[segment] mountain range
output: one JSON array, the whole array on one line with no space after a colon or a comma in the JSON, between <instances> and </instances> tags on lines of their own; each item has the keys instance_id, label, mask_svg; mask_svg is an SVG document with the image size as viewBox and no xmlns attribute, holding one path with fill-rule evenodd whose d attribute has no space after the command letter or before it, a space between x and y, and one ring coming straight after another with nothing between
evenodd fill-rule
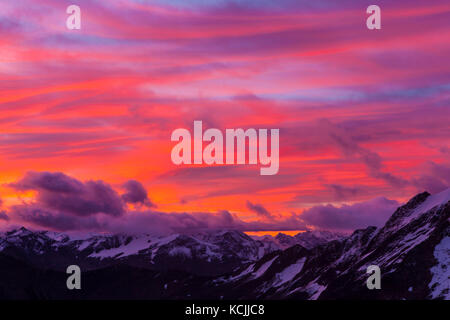
<instances>
[{"instance_id":1,"label":"mountain range","mask_svg":"<svg viewBox=\"0 0 450 320\"><path fill-rule=\"evenodd\" d=\"M280 233L276 236L253 237L237 230L219 230L161 236L148 234L130 235L117 235L99 234L84 236L76 236L50 231L31 231L23 227L0 234L0 299L311 299L450 299L450 188L434 195L425 192L417 195L395 211L382 228L370 227L345 235L327 231L306 231L293 236ZM66 286L66 267L77 264L82 270L82 290L68 290ZM366 270L369 265L378 265L381 271L381 290L368 290L366 284L368 276Z\"/></svg>"}]
</instances>

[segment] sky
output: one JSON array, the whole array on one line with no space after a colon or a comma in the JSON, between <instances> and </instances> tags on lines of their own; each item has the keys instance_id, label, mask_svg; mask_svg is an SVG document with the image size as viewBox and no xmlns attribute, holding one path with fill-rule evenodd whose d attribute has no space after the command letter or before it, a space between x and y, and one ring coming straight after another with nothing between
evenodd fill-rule
<instances>
[{"instance_id":1,"label":"sky","mask_svg":"<svg viewBox=\"0 0 450 320\"><path fill-rule=\"evenodd\" d=\"M450 186L450 62L450 3L446 1L376 1L381 9L381 30L368 30L366 9L373 1L330 1L156 0L72 0L0 1L0 227L15 225L63 231L137 232L180 232L196 230L230 228L257 234L322 229L347 232L370 225L382 225L398 206L419 192L436 193ZM176 128L193 129L193 120L202 120L204 128L263 128L280 130L280 164L278 175L261 176L256 165L173 165L170 156L175 143L169 139ZM81 7L81 30L68 30L66 9L71 3Z\"/></svg>"}]
</instances>

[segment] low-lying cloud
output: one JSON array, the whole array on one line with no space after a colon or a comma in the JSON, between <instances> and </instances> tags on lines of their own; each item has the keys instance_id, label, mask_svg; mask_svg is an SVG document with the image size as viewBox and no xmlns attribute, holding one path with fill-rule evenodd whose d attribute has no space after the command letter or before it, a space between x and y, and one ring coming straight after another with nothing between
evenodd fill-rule
<instances>
[{"instance_id":1,"label":"low-lying cloud","mask_svg":"<svg viewBox=\"0 0 450 320\"><path fill-rule=\"evenodd\" d=\"M338 207L333 205L318 205L299 213L292 212L287 215L272 215L262 204L246 201L248 211L256 214L257 220L243 220L236 214L223 209L217 212L164 212L155 210L156 205L151 202L143 185L135 180L129 180L121 186L126 192L121 195L109 184L101 180L95 181L91 180L83 182L60 172L29 172L23 178L9 186L20 191L34 190L37 196L33 200L10 206L7 211L0 211L0 220L10 221L47 229L62 231L86 231L140 233L144 232L161 234L180 233L216 229L233 229L241 231L266 231L322 229L348 232L371 225L382 226L398 206L399 202L380 197L367 201ZM337 192L342 192L341 188L337 188ZM132 208L126 205L133 204Z\"/></svg>"},{"instance_id":2,"label":"low-lying cloud","mask_svg":"<svg viewBox=\"0 0 450 320\"><path fill-rule=\"evenodd\" d=\"M329 204L316 206L306 210L301 215L301 217L306 224L314 226L320 229L345 231L349 231L370 226L382 226L400 204L394 200L390 200L384 197L378 197L371 200L339 207Z\"/></svg>"},{"instance_id":3,"label":"low-lying cloud","mask_svg":"<svg viewBox=\"0 0 450 320\"><path fill-rule=\"evenodd\" d=\"M263 206L260 204L255 204L249 201L247 201L246 204L247 208L252 212L256 213L258 216L268 218L272 218L272 216L270 212Z\"/></svg>"},{"instance_id":4,"label":"low-lying cloud","mask_svg":"<svg viewBox=\"0 0 450 320\"><path fill-rule=\"evenodd\" d=\"M32 190L37 192L36 202L40 207L65 213L80 216L88 216L100 213L107 214L113 216L119 216L125 213L125 205L118 193L108 184L100 180L96 181L91 180L84 182L78 180L59 172L54 173L50 172L28 172L22 179L15 183L9 185L17 190L24 191Z\"/></svg>"},{"instance_id":5,"label":"low-lying cloud","mask_svg":"<svg viewBox=\"0 0 450 320\"><path fill-rule=\"evenodd\" d=\"M129 180L122 186L127 192L121 196L124 202L129 203L136 205L140 205L148 207L156 207L156 205L150 201L146 190L142 184L138 181L134 180Z\"/></svg>"}]
</instances>

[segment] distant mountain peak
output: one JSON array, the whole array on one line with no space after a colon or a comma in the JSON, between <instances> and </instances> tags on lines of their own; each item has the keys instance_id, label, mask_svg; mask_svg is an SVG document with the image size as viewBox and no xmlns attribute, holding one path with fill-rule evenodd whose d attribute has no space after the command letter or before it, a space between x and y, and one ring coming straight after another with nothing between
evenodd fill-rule
<instances>
[{"instance_id":1,"label":"distant mountain peak","mask_svg":"<svg viewBox=\"0 0 450 320\"><path fill-rule=\"evenodd\" d=\"M305 248L310 249L319 245L321 245L331 241L344 239L346 237L342 234L338 233L329 231L317 230L311 230L307 231L298 233L294 236L292 236L279 232L275 237L268 235L261 237L254 237L266 243L273 243L281 249L286 249L295 245L299 245Z\"/></svg>"},{"instance_id":2,"label":"distant mountain peak","mask_svg":"<svg viewBox=\"0 0 450 320\"><path fill-rule=\"evenodd\" d=\"M12 236L11 235L21 236L25 236L33 234L33 232L22 226L23 227L17 228L19 229L14 229L10 231L6 232L6 235Z\"/></svg>"},{"instance_id":3,"label":"distant mountain peak","mask_svg":"<svg viewBox=\"0 0 450 320\"><path fill-rule=\"evenodd\" d=\"M450 201L450 187L438 193L432 195L426 191L418 194L412 198L404 205L398 208L388 220L386 224L383 229L386 230L399 229L408 224L412 221L418 218L423 214L434 208L442 205Z\"/></svg>"}]
</instances>

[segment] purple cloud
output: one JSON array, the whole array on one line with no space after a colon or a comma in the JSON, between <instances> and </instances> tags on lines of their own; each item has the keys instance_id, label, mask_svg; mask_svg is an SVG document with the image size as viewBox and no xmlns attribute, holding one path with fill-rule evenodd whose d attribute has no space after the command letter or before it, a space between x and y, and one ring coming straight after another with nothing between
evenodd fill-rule
<instances>
[{"instance_id":1,"label":"purple cloud","mask_svg":"<svg viewBox=\"0 0 450 320\"><path fill-rule=\"evenodd\" d=\"M9 215L17 223L31 224L35 227L63 231L89 231L119 233L148 233L157 234L188 233L200 231L229 229L243 231L268 231L291 230L308 230L298 214L291 214L290 216L268 221L245 221L226 210L215 212L188 212L180 213L151 211L132 211L120 216L113 216L105 214L99 214L87 216L81 216L42 207L38 203L14 205L9 208Z\"/></svg>"},{"instance_id":2,"label":"purple cloud","mask_svg":"<svg viewBox=\"0 0 450 320\"><path fill-rule=\"evenodd\" d=\"M121 196L106 183L102 181L89 181L83 182L62 173L38 172L29 172L21 180L9 185L18 190L34 190L38 192L34 202L15 205L9 208L9 212L0 211L0 219L8 221L12 219L16 222L23 222L44 228L62 231L88 231L140 233L145 232L165 234L170 233L186 233L197 231L216 229L231 229L243 231L257 231L306 230L312 228L343 231L347 232L372 225L381 226L400 204L396 201L380 197L367 201L339 207L328 205L316 206L299 213L275 217L261 204L257 204L247 201L247 208L258 215L258 220L249 221L243 220L236 215L225 210L214 212L191 212L177 213L152 210L127 211L126 203L150 206L151 203L142 184L134 180L130 180L123 185L126 192ZM358 193L358 188L345 187L338 185L329 185L338 195L344 195ZM440 168L434 168L440 172Z\"/></svg>"},{"instance_id":3,"label":"purple cloud","mask_svg":"<svg viewBox=\"0 0 450 320\"><path fill-rule=\"evenodd\" d=\"M259 216L261 217L272 218L272 216L270 212L263 206L260 204L254 204L249 201L247 201L246 204L247 208L251 211L255 213Z\"/></svg>"},{"instance_id":4,"label":"purple cloud","mask_svg":"<svg viewBox=\"0 0 450 320\"><path fill-rule=\"evenodd\" d=\"M13 216L23 222L31 223L34 225L48 229L60 231L83 231L94 230L99 231L102 229L99 220L94 216L81 217L43 209L36 205L18 205L12 207L10 211Z\"/></svg>"},{"instance_id":5,"label":"purple cloud","mask_svg":"<svg viewBox=\"0 0 450 320\"><path fill-rule=\"evenodd\" d=\"M399 205L397 201L388 199L384 197L378 197L370 200L350 205L345 205L338 207L331 205L332 204L316 206L306 210L301 214L301 217L307 225L311 225L320 229L342 231L348 232L356 229L363 228L371 225L378 226L382 226L392 214Z\"/></svg>"},{"instance_id":6,"label":"purple cloud","mask_svg":"<svg viewBox=\"0 0 450 320\"><path fill-rule=\"evenodd\" d=\"M426 190L431 193L438 193L443 190L450 186L450 165L446 164L440 164L430 161L424 164L423 173L417 177L412 179L412 183L421 191Z\"/></svg>"},{"instance_id":7,"label":"purple cloud","mask_svg":"<svg viewBox=\"0 0 450 320\"><path fill-rule=\"evenodd\" d=\"M7 216L6 211L2 210L0 210L0 220L9 221L10 219L8 215ZM0 208L2 207L3 203L2 199L0 197Z\"/></svg>"},{"instance_id":8,"label":"purple cloud","mask_svg":"<svg viewBox=\"0 0 450 320\"><path fill-rule=\"evenodd\" d=\"M141 205L149 207L156 207L156 205L149 200L146 190L141 183L135 180L129 180L122 186L126 189L126 193L122 195L122 198L125 203L130 203L136 205Z\"/></svg>"},{"instance_id":9,"label":"purple cloud","mask_svg":"<svg viewBox=\"0 0 450 320\"><path fill-rule=\"evenodd\" d=\"M339 201L344 200L346 200L354 198L357 196L365 194L368 192L368 187L362 186L348 186L337 184L329 184L327 185L323 185L328 189L326 190L330 190L334 199Z\"/></svg>"},{"instance_id":10,"label":"purple cloud","mask_svg":"<svg viewBox=\"0 0 450 320\"><path fill-rule=\"evenodd\" d=\"M10 219L8 215L7 216L6 211L2 210L1 212L0 210L0 220L9 221Z\"/></svg>"},{"instance_id":11,"label":"purple cloud","mask_svg":"<svg viewBox=\"0 0 450 320\"><path fill-rule=\"evenodd\" d=\"M91 181L82 182L59 172L54 173L48 172L28 172L22 179L15 183L9 185L18 190L34 190L38 192L36 200L40 207L80 216L90 216L98 213L102 213L114 216L119 216L125 213L125 205L118 193L103 181Z\"/></svg>"},{"instance_id":12,"label":"purple cloud","mask_svg":"<svg viewBox=\"0 0 450 320\"><path fill-rule=\"evenodd\" d=\"M408 181L387 172L383 172L383 167L382 158L375 152L360 146L357 140L353 137L351 135L349 131L334 124L333 124L327 119L320 120L319 126L322 127L342 153L346 157L350 158L354 157L366 165L369 176L383 180L391 185L395 187L403 187L409 184Z\"/></svg>"},{"instance_id":13,"label":"purple cloud","mask_svg":"<svg viewBox=\"0 0 450 320\"><path fill-rule=\"evenodd\" d=\"M169 213L153 211L145 212L131 212L123 217L104 220L102 227L110 232L117 233L140 233L145 232L157 234L188 233L209 230L217 230L230 229L242 231L268 231L291 230L308 230L298 214L292 214L287 217L269 221L244 221L237 216L225 210L217 212L201 212Z\"/></svg>"}]
</instances>

